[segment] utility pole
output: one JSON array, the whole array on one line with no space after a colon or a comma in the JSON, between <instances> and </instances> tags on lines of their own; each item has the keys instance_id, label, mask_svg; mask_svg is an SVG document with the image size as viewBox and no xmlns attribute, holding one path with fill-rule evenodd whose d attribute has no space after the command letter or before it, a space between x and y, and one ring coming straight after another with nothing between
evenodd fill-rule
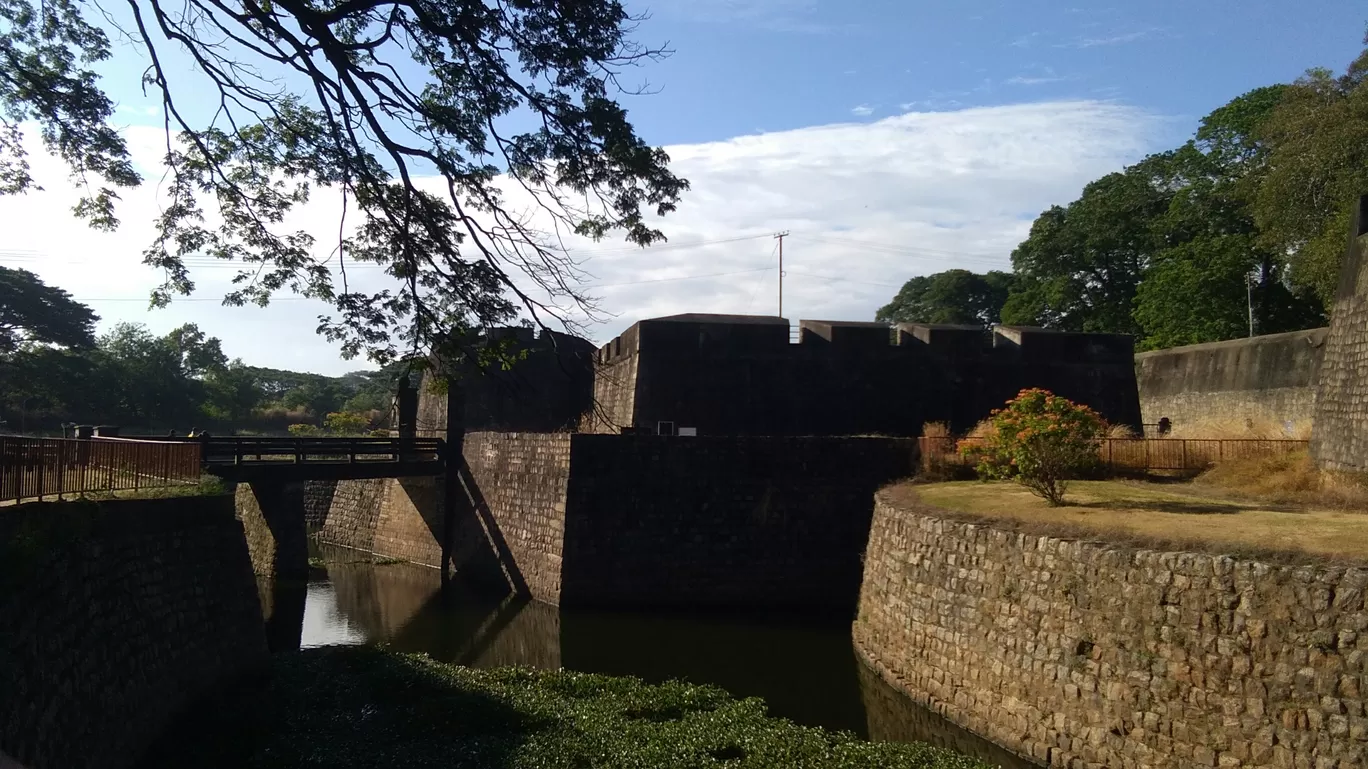
<instances>
[{"instance_id":1,"label":"utility pole","mask_svg":"<svg viewBox=\"0 0 1368 769\"><path fill-rule=\"evenodd\" d=\"M1253 274L1246 274L1248 313L1249 337L1254 337L1254 310L1252 302L1252 290L1254 279Z\"/></svg>"},{"instance_id":2,"label":"utility pole","mask_svg":"<svg viewBox=\"0 0 1368 769\"><path fill-rule=\"evenodd\" d=\"M783 264L783 239L790 234L787 230L772 236L778 240L778 313L779 317L783 317L783 279L784 275Z\"/></svg>"}]
</instances>

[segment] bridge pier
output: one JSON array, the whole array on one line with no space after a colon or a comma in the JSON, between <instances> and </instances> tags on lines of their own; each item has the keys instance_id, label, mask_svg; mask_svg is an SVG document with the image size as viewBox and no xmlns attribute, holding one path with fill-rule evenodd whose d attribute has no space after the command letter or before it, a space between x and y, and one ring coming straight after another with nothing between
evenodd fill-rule
<instances>
[{"instance_id":1,"label":"bridge pier","mask_svg":"<svg viewBox=\"0 0 1368 769\"><path fill-rule=\"evenodd\" d=\"M306 579L308 572L307 533L304 512L304 485L303 481L257 478L251 481L238 483L235 492L235 508L244 528L254 572L259 576L281 579Z\"/></svg>"}]
</instances>

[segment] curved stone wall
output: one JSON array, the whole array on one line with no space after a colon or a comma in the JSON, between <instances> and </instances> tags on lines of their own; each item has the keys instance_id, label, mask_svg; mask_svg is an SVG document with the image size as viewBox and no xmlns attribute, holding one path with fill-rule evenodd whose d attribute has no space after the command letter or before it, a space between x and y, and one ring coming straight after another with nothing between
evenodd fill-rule
<instances>
[{"instance_id":1,"label":"curved stone wall","mask_svg":"<svg viewBox=\"0 0 1368 769\"><path fill-rule=\"evenodd\" d=\"M1275 566L1217 555L1134 550L1007 531L956 519L931 507L896 507L882 491L876 498L854 639L862 658L891 683L930 708L1012 750L1055 767L1362 767L1368 735L1362 691L1368 687L1368 616L1363 609L1368 570L1325 566Z\"/></svg>"}]
</instances>

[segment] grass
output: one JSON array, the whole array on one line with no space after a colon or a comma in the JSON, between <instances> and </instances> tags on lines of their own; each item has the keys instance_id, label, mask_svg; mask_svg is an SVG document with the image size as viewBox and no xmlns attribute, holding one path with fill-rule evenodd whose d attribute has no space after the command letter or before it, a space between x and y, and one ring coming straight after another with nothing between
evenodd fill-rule
<instances>
[{"instance_id":1,"label":"grass","mask_svg":"<svg viewBox=\"0 0 1368 769\"><path fill-rule=\"evenodd\" d=\"M894 505L916 508L920 502L965 517L1031 533L1077 539L1101 539L1121 545L1246 555L1276 562L1328 561L1361 564L1368 563L1368 516L1364 508L1332 508L1281 504L1226 495L1210 484L1164 484L1124 481L1077 481L1070 484L1066 506L1054 508L1015 483L969 481L895 486L883 492Z\"/></svg>"},{"instance_id":2,"label":"grass","mask_svg":"<svg viewBox=\"0 0 1368 769\"><path fill-rule=\"evenodd\" d=\"M308 561L309 568L324 569L332 565L346 565L365 564L379 566L395 565L407 562L403 559L394 557L362 555L353 559L345 560L338 558L327 558L320 556L309 556Z\"/></svg>"},{"instance_id":3,"label":"grass","mask_svg":"<svg viewBox=\"0 0 1368 769\"><path fill-rule=\"evenodd\" d=\"M1200 476L1196 485L1247 499L1276 504L1311 506L1349 510L1368 510L1368 478L1345 473L1335 473L1318 470L1306 451L1282 455L1257 457L1222 462Z\"/></svg>"},{"instance_id":4,"label":"grass","mask_svg":"<svg viewBox=\"0 0 1368 769\"><path fill-rule=\"evenodd\" d=\"M515 669L474 670L367 647L331 647L275 656L266 678L209 696L181 723L172 726L142 764L143 769L192 766L205 768L364 767L384 766L506 769L700 767L808 767L940 769L987 769L978 761L922 744L867 743L845 733L833 733L767 717L758 699L734 700L719 689L679 683L648 685L635 679L586 674Z\"/></svg>"}]
</instances>

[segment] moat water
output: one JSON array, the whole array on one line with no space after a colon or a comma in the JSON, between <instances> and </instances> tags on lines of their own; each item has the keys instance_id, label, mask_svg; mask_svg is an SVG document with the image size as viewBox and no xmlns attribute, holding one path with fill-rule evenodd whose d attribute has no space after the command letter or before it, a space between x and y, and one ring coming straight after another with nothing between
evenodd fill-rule
<instances>
[{"instance_id":1,"label":"moat water","mask_svg":"<svg viewBox=\"0 0 1368 769\"><path fill-rule=\"evenodd\" d=\"M737 697L762 697L771 714L802 724L852 732L865 739L926 742L970 755L1005 769L1025 769L1032 764L916 705L859 662L850 640L849 622L781 617L564 610L528 600L495 600L456 588L443 595L436 570L404 564L376 565L355 552L327 549L327 570L315 569L304 598L301 646L383 643L398 651L426 653L437 660L476 667L513 665L634 676L652 683L675 679L721 687Z\"/></svg>"}]
</instances>

